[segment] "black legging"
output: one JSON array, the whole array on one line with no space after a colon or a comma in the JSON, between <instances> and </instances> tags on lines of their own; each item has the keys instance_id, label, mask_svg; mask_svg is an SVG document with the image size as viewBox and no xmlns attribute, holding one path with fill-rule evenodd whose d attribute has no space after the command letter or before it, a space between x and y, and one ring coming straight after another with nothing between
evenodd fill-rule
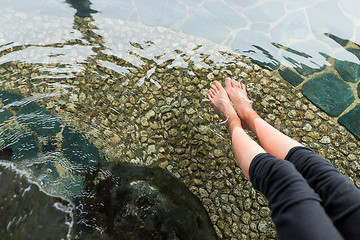
<instances>
[{"instance_id":1,"label":"black legging","mask_svg":"<svg viewBox=\"0 0 360 240\"><path fill-rule=\"evenodd\" d=\"M272 214L272 218L275 223L278 239L309 239L313 240L322 239L326 240L339 239L360 239L360 190L347 178L340 173L331 163L308 148L302 147L293 147L285 158L287 161L276 158L270 154L264 153L258 154L251 163L249 171L250 179L254 187L260 191L267 197Z\"/></svg>"}]
</instances>

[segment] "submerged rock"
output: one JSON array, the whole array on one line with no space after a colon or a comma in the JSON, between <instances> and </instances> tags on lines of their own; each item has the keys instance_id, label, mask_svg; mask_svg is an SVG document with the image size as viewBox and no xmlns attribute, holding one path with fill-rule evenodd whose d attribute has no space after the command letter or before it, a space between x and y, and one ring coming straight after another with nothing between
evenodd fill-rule
<instances>
[{"instance_id":1,"label":"submerged rock","mask_svg":"<svg viewBox=\"0 0 360 240\"><path fill-rule=\"evenodd\" d=\"M307 98L324 111L331 116L338 116L348 107L353 103L354 99L353 92L350 86L345 82L332 73L327 73L320 76L315 77L311 79L304 84L302 88L304 94ZM343 96L340 98L337 96Z\"/></svg>"},{"instance_id":2,"label":"submerged rock","mask_svg":"<svg viewBox=\"0 0 360 240\"><path fill-rule=\"evenodd\" d=\"M156 239L203 239L209 240L217 238L208 214L198 198L191 193L184 184L180 182L167 171L160 168L154 168L122 163L111 165L105 165L111 170L107 171L98 168L87 175L86 191L79 200L80 226L82 239L125 239L129 240Z\"/></svg>"},{"instance_id":3,"label":"submerged rock","mask_svg":"<svg viewBox=\"0 0 360 240\"><path fill-rule=\"evenodd\" d=\"M11 159L11 158L13 151L10 147L4 147L6 148L1 149L3 148L0 148L0 159L2 159L10 161Z\"/></svg>"},{"instance_id":4,"label":"submerged rock","mask_svg":"<svg viewBox=\"0 0 360 240\"><path fill-rule=\"evenodd\" d=\"M74 208L73 204L69 201L60 197L53 196L46 193L41 188L26 171L20 169L13 163L6 161L0 161L0 233L1 239L71 239L73 230L73 218Z\"/></svg>"}]
</instances>

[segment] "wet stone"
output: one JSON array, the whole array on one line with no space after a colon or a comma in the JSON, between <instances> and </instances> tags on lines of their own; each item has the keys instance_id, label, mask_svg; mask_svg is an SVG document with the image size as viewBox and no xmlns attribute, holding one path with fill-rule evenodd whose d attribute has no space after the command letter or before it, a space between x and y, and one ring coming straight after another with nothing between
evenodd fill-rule
<instances>
[{"instance_id":1,"label":"wet stone","mask_svg":"<svg viewBox=\"0 0 360 240\"><path fill-rule=\"evenodd\" d=\"M327 66L323 65L325 66L320 66L317 68L313 68L306 65L302 63L300 63L293 59L288 57L284 57L284 58L295 66L294 69L299 73L304 76L307 76L316 72L320 72L322 70Z\"/></svg>"},{"instance_id":2,"label":"wet stone","mask_svg":"<svg viewBox=\"0 0 360 240\"><path fill-rule=\"evenodd\" d=\"M7 109L2 108L1 110L0 108L0 124L8 120L12 115L12 113Z\"/></svg>"},{"instance_id":3,"label":"wet stone","mask_svg":"<svg viewBox=\"0 0 360 240\"><path fill-rule=\"evenodd\" d=\"M41 150L43 153L47 153L54 152L56 149L56 145L57 145L56 141L55 141L51 139L50 140L46 142L46 143L42 145Z\"/></svg>"},{"instance_id":4,"label":"wet stone","mask_svg":"<svg viewBox=\"0 0 360 240\"><path fill-rule=\"evenodd\" d=\"M304 79L300 76L291 70L289 69L291 68L286 68L284 69L279 69L278 71L283 78L287 81L294 86L296 86L300 84L300 83L304 81Z\"/></svg>"},{"instance_id":5,"label":"wet stone","mask_svg":"<svg viewBox=\"0 0 360 240\"><path fill-rule=\"evenodd\" d=\"M341 61L336 59L335 61L335 65L334 65L336 69L342 78L344 80L348 82L357 83L360 79L360 65L352 62L345 61Z\"/></svg>"},{"instance_id":6,"label":"wet stone","mask_svg":"<svg viewBox=\"0 0 360 240\"><path fill-rule=\"evenodd\" d=\"M61 123L60 120L44 107L40 106L33 102L31 102L21 107L18 113L17 118L18 121L28 126L31 130L36 132L40 135L45 136L52 136L61 131L60 127Z\"/></svg>"},{"instance_id":7,"label":"wet stone","mask_svg":"<svg viewBox=\"0 0 360 240\"><path fill-rule=\"evenodd\" d=\"M324 34L335 41L343 47L345 47L349 42L349 40L343 39L336 36L332 34L328 33L326 34Z\"/></svg>"},{"instance_id":8,"label":"wet stone","mask_svg":"<svg viewBox=\"0 0 360 240\"><path fill-rule=\"evenodd\" d=\"M347 48L346 50L352 53L359 59L360 59L360 49L354 48Z\"/></svg>"},{"instance_id":9,"label":"wet stone","mask_svg":"<svg viewBox=\"0 0 360 240\"><path fill-rule=\"evenodd\" d=\"M24 98L20 95L11 93L7 91L0 91L0 97L2 100L2 101L4 104L5 105L15 104L16 105L15 103L20 101Z\"/></svg>"},{"instance_id":10,"label":"wet stone","mask_svg":"<svg viewBox=\"0 0 360 240\"><path fill-rule=\"evenodd\" d=\"M356 107L349 112L345 114L341 117L338 119L339 123L346 127L350 132L354 134L354 135L359 141L360 137L360 125L358 121L360 117L360 105L359 103Z\"/></svg>"},{"instance_id":11,"label":"wet stone","mask_svg":"<svg viewBox=\"0 0 360 240\"><path fill-rule=\"evenodd\" d=\"M13 151L12 158L12 160L17 161L19 161L26 158L32 158L36 157L39 152L38 142L38 138L34 135L21 128L17 129L16 128L14 129L10 129L3 132L1 137L4 141L6 145L10 147ZM20 137L19 135L19 132L21 132L21 133ZM19 137L17 138L13 136L19 136Z\"/></svg>"},{"instance_id":12,"label":"wet stone","mask_svg":"<svg viewBox=\"0 0 360 240\"><path fill-rule=\"evenodd\" d=\"M302 89L305 96L316 105L327 113L332 116L337 116L341 114L354 100L353 92L350 86L333 74L327 73L320 76L311 79L303 85Z\"/></svg>"},{"instance_id":13,"label":"wet stone","mask_svg":"<svg viewBox=\"0 0 360 240\"><path fill-rule=\"evenodd\" d=\"M5 161L0 161L0 212L1 216L0 225L0 234L2 239L53 239L55 235L59 239L72 239L74 220L74 207L72 203L66 199L50 195L45 192L28 173L23 170L18 168L15 164Z\"/></svg>"},{"instance_id":14,"label":"wet stone","mask_svg":"<svg viewBox=\"0 0 360 240\"><path fill-rule=\"evenodd\" d=\"M81 134L72 130L65 126L63 133L63 138L62 151L64 156L74 165L73 168L77 170L85 170L96 165L99 162L103 162L105 159L101 157L98 149Z\"/></svg>"},{"instance_id":15,"label":"wet stone","mask_svg":"<svg viewBox=\"0 0 360 240\"><path fill-rule=\"evenodd\" d=\"M90 198L85 197L78 199L84 207L81 215L82 223L79 227L82 239L89 239L87 235L97 234L98 239L135 239L139 240L144 239L217 239L216 234L210 219L205 209L198 198L189 191L187 187L173 176L167 171L157 167L153 168L142 166L123 163L118 163L114 164L106 163L99 169L92 170L86 177L86 192L91 192L95 195ZM111 174L104 176L102 173L104 169ZM99 231L104 231L100 235Z\"/></svg>"},{"instance_id":16,"label":"wet stone","mask_svg":"<svg viewBox=\"0 0 360 240\"><path fill-rule=\"evenodd\" d=\"M263 54L267 56L268 59L270 59L270 61L261 61L256 59L252 59L253 62L257 64L263 68L270 70L275 70L279 68L280 66L280 62L273 57L268 51L258 46L256 46L254 47L260 50Z\"/></svg>"}]
</instances>

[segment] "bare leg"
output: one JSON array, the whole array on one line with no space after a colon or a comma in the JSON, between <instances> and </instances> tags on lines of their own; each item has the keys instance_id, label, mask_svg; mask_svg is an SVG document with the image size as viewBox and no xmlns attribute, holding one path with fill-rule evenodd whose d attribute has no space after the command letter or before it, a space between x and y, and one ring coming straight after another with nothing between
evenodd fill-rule
<instances>
[{"instance_id":1,"label":"bare leg","mask_svg":"<svg viewBox=\"0 0 360 240\"><path fill-rule=\"evenodd\" d=\"M211 105L222 120L226 121L225 125L227 128L230 134L235 155L240 166L245 175L249 180L249 170L250 164L253 158L260 153L265 153L265 150L262 148L246 134L241 125L241 122L234 109L231 104L230 100L225 90L219 82L215 81L212 85L208 93L207 97L210 101Z\"/></svg>"},{"instance_id":2,"label":"bare leg","mask_svg":"<svg viewBox=\"0 0 360 240\"><path fill-rule=\"evenodd\" d=\"M280 159L284 159L290 149L296 146L302 146L301 144L282 133L270 125L266 122L252 109L251 104L247 96L245 85L240 83L239 82L229 78L225 79L226 91L229 97L234 104L237 113L244 127L254 132L258 138L260 142L262 147L269 153Z\"/></svg>"}]
</instances>

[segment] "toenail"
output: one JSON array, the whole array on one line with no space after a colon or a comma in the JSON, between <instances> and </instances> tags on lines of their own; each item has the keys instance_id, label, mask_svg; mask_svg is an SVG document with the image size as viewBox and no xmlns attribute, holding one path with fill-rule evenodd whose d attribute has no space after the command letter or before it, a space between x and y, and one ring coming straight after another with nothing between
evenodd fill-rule
<instances>
[{"instance_id":1,"label":"toenail","mask_svg":"<svg viewBox=\"0 0 360 240\"><path fill-rule=\"evenodd\" d=\"M216 80L212 83L216 84L218 82Z\"/></svg>"}]
</instances>

